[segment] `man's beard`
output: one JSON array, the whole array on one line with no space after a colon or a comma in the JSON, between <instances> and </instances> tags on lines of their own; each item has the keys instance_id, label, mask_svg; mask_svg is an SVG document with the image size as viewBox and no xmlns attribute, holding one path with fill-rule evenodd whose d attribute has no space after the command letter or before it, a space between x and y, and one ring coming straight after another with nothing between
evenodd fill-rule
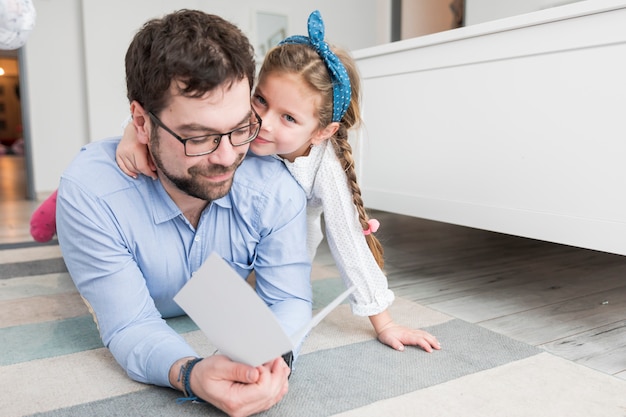
<instances>
[{"instance_id":1,"label":"man's beard","mask_svg":"<svg viewBox=\"0 0 626 417\"><path fill-rule=\"evenodd\" d=\"M181 191L193 197L207 201L213 201L225 196L230 190L233 181L234 175L227 180L218 183L203 181L202 178L208 176L221 175L230 172L234 172L244 159L245 153L240 155L236 162L232 165L228 167L220 165L211 165L207 167L192 166L187 170L188 176L178 176L173 174L166 169L161 158L157 139L156 141L152 141L152 157L156 166L160 170L164 177Z\"/></svg>"}]
</instances>

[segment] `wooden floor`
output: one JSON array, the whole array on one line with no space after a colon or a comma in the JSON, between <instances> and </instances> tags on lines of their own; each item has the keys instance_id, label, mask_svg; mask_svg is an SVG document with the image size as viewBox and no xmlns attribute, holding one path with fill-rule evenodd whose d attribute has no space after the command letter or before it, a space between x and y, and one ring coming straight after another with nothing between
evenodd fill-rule
<instances>
[{"instance_id":1,"label":"wooden floor","mask_svg":"<svg viewBox=\"0 0 626 417\"><path fill-rule=\"evenodd\" d=\"M557 355L626 380L626 257L446 224L373 210L372 215L382 221L378 235L386 249L386 269L390 285L396 295L410 299L436 310L542 348ZM0 244L31 240L28 232L30 215L39 203L25 200L23 169L23 160L14 156L0 156ZM326 246L322 244L315 261L328 265L334 264Z\"/></svg>"},{"instance_id":2,"label":"wooden floor","mask_svg":"<svg viewBox=\"0 0 626 417\"><path fill-rule=\"evenodd\" d=\"M452 316L481 326L544 349L549 352L622 379L626 379L626 257L425 220L372 210L371 215L381 221L381 227L377 234L385 248L387 273L390 286L396 294ZM319 249L316 261L330 266L333 262L326 245Z\"/></svg>"}]
</instances>

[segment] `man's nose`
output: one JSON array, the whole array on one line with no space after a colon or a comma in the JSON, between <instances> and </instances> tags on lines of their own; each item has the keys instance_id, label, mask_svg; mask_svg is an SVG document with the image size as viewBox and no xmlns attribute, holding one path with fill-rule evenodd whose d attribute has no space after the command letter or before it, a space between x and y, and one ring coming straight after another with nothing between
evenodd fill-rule
<instances>
[{"instance_id":1,"label":"man's nose","mask_svg":"<svg viewBox=\"0 0 626 417\"><path fill-rule=\"evenodd\" d=\"M231 144L230 139L227 134L222 137L218 146L213 152L208 155L209 162L212 164L220 165L228 167L234 164L238 159L240 154L246 152L249 146L248 144L236 147Z\"/></svg>"}]
</instances>

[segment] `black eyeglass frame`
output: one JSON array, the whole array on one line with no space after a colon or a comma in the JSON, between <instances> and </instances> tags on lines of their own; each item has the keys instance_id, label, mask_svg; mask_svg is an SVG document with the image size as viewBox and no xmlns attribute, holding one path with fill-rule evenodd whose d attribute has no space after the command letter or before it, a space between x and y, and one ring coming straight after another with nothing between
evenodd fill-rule
<instances>
[{"instance_id":1,"label":"black eyeglass frame","mask_svg":"<svg viewBox=\"0 0 626 417\"><path fill-rule=\"evenodd\" d=\"M214 133L195 136L187 138L182 138L160 120L152 111L148 111L148 114L153 121L160 127L170 134L176 139L183 144L185 155L190 157L207 155L212 153L219 148L221 141L224 136L228 136L229 141L233 147L243 146L253 141L258 135L260 131L262 123L261 117L257 114L255 110L251 109L258 122L242 126L225 133ZM206 138L209 137L215 137L214 141L215 145L214 149L206 152L189 154L186 147L187 141L202 138ZM231 137L232 133L241 129L250 128L256 125L256 130L252 136L242 143L234 144Z\"/></svg>"}]
</instances>

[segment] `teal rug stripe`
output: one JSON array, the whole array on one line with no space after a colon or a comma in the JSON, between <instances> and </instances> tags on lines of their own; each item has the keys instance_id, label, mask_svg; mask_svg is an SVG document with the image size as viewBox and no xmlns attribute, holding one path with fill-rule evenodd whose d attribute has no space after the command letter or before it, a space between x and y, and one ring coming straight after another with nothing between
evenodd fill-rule
<instances>
[{"instance_id":1,"label":"teal rug stripe","mask_svg":"<svg viewBox=\"0 0 626 417\"><path fill-rule=\"evenodd\" d=\"M193 331L199 330L198 326L187 316L182 316L166 319L166 321L170 327L171 327L180 334L182 334Z\"/></svg>"},{"instance_id":2,"label":"teal rug stripe","mask_svg":"<svg viewBox=\"0 0 626 417\"><path fill-rule=\"evenodd\" d=\"M429 354L417 348L411 348L403 352L395 351L374 340L315 352L301 356L291 377L289 392L282 402L266 412L256 415L267 417L297 416L302 417L323 417L354 409L382 400L395 397L538 354L541 350L460 320L453 320L427 329L442 341L446 349ZM44 417L82 416L86 417L107 416L221 416L225 415L211 405L189 403L177 404L175 400L181 395L173 390L149 386L143 391L34 415ZM423 410L415 410L415 415L428 415L428 404L423 404Z\"/></svg>"},{"instance_id":3,"label":"teal rug stripe","mask_svg":"<svg viewBox=\"0 0 626 417\"><path fill-rule=\"evenodd\" d=\"M60 256L59 258L55 258L40 260L35 260L24 262L6 263L1 265L0 274L0 279L7 279L12 278L55 273L63 272L67 272L66 266L63 260Z\"/></svg>"},{"instance_id":4,"label":"teal rug stripe","mask_svg":"<svg viewBox=\"0 0 626 417\"><path fill-rule=\"evenodd\" d=\"M0 339L4 341L0 346L0 365L4 366L22 362L59 356L99 348L103 346L95 324L90 316L83 316L68 319L24 325L0 329Z\"/></svg>"},{"instance_id":5,"label":"teal rug stripe","mask_svg":"<svg viewBox=\"0 0 626 417\"><path fill-rule=\"evenodd\" d=\"M18 363L70 354L99 348L103 347L97 328L90 315L67 319L17 326L0 329L0 367ZM171 327L180 334L199 329L194 322L186 316L182 316L166 320Z\"/></svg>"},{"instance_id":6,"label":"teal rug stripe","mask_svg":"<svg viewBox=\"0 0 626 417\"><path fill-rule=\"evenodd\" d=\"M103 347L98 331L90 315L67 319L30 324L4 328L0 328L0 339L4 342L0 343L0 365L2 366L74 353ZM314 281L313 288L315 309L325 306L344 290L341 280L337 278ZM187 315L166 320L171 327L180 334L198 330L197 326Z\"/></svg>"},{"instance_id":7,"label":"teal rug stripe","mask_svg":"<svg viewBox=\"0 0 626 417\"><path fill-rule=\"evenodd\" d=\"M331 302L340 294L347 289L340 278L328 278L326 279L312 280L313 302L313 310L317 310L326 307ZM348 303L348 300L344 300L343 304Z\"/></svg>"}]
</instances>

